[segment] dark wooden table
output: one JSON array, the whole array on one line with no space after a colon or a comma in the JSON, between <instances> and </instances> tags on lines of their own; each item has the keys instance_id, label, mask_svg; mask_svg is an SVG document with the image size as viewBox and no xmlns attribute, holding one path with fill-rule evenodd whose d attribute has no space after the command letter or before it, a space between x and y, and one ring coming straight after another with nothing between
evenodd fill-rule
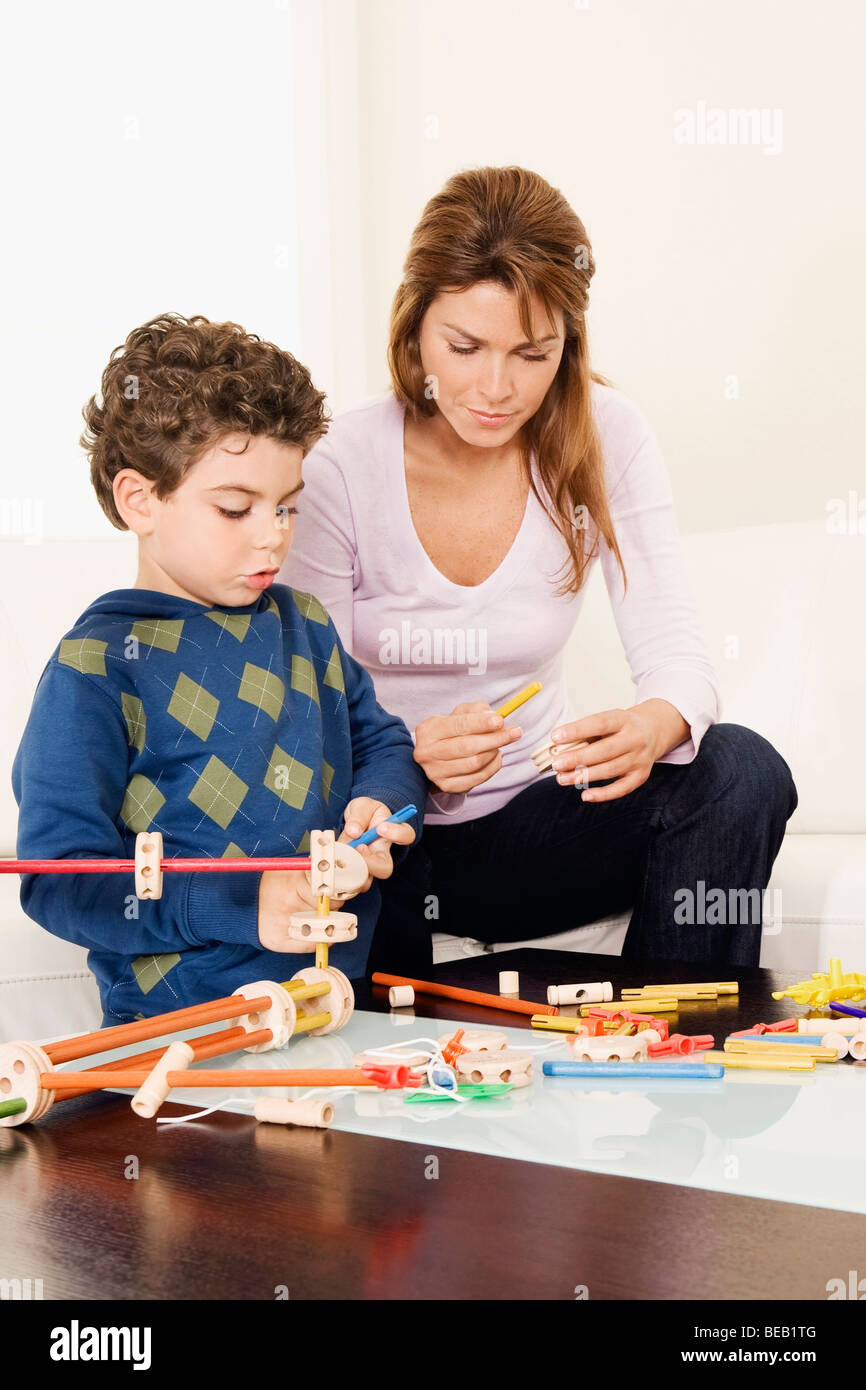
<instances>
[{"instance_id":1,"label":"dark wooden table","mask_svg":"<svg viewBox=\"0 0 866 1390\"><path fill-rule=\"evenodd\" d=\"M855 1269L866 1275L866 1216L514 1160L340 1132L258 1126L249 1116L220 1112L194 1125L162 1128L135 1118L126 1097L100 1095L64 1102L35 1125L0 1131L0 1278L42 1278L45 1299L272 1299L282 1285L292 1299L574 1299L576 1286L587 1286L590 1299L826 1299L826 1281ZM610 979L627 985L706 976L693 967L625 964L617 957L522 950L464 959L435 969L435 979L497 992L500 969L519 970L522 996L543 1001L549 981ZM791 1013L769 996L794 978L740 968L740 1001L689 1007L686 1032L728 1031ZM520 1026L519 1017L419 997L417 1011L443 1019ZM360 985L357 1007L387 1011L387 991ZM430 1153L438 1157L438 1181L425 1177Z\"/></svg>"}]
</instances>

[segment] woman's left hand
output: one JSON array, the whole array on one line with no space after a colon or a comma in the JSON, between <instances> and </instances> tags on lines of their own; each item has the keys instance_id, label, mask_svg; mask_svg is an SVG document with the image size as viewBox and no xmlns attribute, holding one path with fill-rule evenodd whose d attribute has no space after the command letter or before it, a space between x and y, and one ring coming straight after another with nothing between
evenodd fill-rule
<instances>
[{"instance_id":1,"label":"woman's left hand","mask_svg":"<svg viewBox=\"0 0 866 1390\"><path fill-rule=\"evenodd\" d=\"M668 751L689 736L689 726L672 704L662 699L650 699L625 710L613 709L594 714L554 729L551 738L552 744L562 744L585 740L586 747L554 756L553 765L559 784L587 787L588 783L611 778L615 779L608 786L583 790L582 799L588 801L605 801L620 798L643 784L649 776L655 762Z\"/></svg>"}]
</instances>

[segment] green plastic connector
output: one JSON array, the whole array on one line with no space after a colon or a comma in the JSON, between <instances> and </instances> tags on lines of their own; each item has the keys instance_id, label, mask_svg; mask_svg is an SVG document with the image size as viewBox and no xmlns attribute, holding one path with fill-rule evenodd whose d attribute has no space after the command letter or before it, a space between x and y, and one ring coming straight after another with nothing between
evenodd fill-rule
<instances>
[{"instance_id":1,"label":"green plastic connector","mask_svg":"<svg viewBox=\"0 0 866 1390\"><path fill-rule=\"evenodd\" d=\"M14 1098L10 1100L0 1102L0 1118L3 1118L24 1112L27 1108L27 1104L26 1100L19 1098Z\"/></svg>"},{"instance_id":2,"label":"green plastic connector","mask_svg":"<svg viewBox=\"0 0 866 1390\"><path fill-rule=\"evenodd\" d=\"M459 1095L468 1099L479 1099L494 1098L514 1089L513 1083L491 1083L464 1084L457 1087ZM414 1091L405 1099L405 1103L422 1103L455 1100L454 1094L428 1091Z\"/></svg>"}]
</instances>

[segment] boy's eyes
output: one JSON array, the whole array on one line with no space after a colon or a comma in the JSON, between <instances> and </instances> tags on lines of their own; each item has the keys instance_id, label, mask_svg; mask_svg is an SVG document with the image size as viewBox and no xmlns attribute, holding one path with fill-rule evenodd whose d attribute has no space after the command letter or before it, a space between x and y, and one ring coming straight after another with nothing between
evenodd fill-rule
<instances>
[{"instance_id":1,"label":"boy's eyes","mask_svg":"<svg viewBox=\"0 0 866 1390\"><path fill-rule=\"evenodd\" d=\"M218 506L217 509L222 516L232 519L240 519L250 514L251 507L241 511L235 510L229 510ZM298 508L294 507L278 506L275 513L279 516L290 515L294 515L298 513Z\"/></svg>"},{"instance_id":2,"label":"boy's eyes","mask_svg":"<svg viewBox=\"0 0 866 1390\"><path fill-rule=\"evenodd\" d=\"M473 353L477 350L476 347L459 347L451 343L448 343L449 350L460 355L467 355ZM522 353L520 354L526 361L537 362L547 361L549 358L549 354L533 355Z\"/></svg>"}]
</instances>

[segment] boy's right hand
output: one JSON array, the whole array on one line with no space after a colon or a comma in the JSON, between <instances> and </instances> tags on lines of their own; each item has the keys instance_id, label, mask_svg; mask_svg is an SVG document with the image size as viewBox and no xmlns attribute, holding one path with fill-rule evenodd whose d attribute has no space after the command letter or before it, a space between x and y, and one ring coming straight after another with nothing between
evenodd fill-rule
<instances>
[{"instance_id":1,"label":"boy's right hand","mask_svg":"<svg viewBox=\"0 0 866 1390\"><path fill-rule=\"evenodd\" d=\"M315 911L319 904L303 871L264 871L261 876L258 898L258 936L263 949L279 952L298 954L315 952L315 943L298 942L290 939L288 933L291 915L295 913Z\"/></svg>"},{"instance_id":2,"label":"boy's right hand","mask_svg":"<svg viewBox=\"0 0 866 1390\"><path fill-rule=\"evenodd\" d=\"M450 715L430 717L416 727L414 758L434 785L444 792L455 793L464 792L489 780L502 766L501 749L522 737L520 726L507 726L504 719L496 713L487 702L457 704Z\"/></svg>"}]
</instances>

